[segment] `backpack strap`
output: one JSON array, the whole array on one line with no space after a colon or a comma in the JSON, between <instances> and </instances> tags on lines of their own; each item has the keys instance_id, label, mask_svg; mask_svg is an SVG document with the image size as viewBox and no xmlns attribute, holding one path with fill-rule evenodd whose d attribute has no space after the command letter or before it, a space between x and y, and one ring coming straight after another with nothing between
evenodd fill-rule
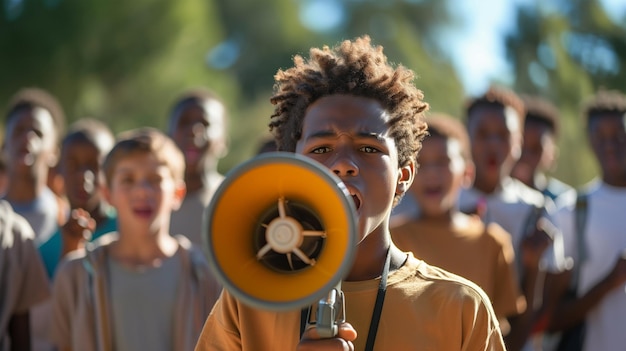
<instances>
[{"instance_id":1,"label":"backpack strap","mask_svg":"<svg viewBox=\"0 0 626 351\"><path fill-rule=\"evenodd\" d=\"M587 249L585 243L585 229L588 210L588 197L586 193L579 192L577 196L575 207L575 224L576 246L576 250L578 258L578 262L575 262L573 269L571 282L569 287L575 291L577 290L580 273L580 268L582 264L587 258Z\"/></svg>"},{"instance_id":2,"label":"backpack strap","mask_svg":"<svg viewBox=\"0 0 626 351\"><path fill-rule=\"evenodd\" d=\"M537 224L542 215L544 211L544 206L533 206L531 210L527 215L524 228L523 237L526 237L533 234L537 228Z\"/></svg>"}]
</instances>

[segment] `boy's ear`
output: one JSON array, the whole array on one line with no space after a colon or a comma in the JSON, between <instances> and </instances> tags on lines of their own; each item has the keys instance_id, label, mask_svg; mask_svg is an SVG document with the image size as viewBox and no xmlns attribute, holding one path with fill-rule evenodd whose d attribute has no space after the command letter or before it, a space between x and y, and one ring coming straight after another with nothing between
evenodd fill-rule
<instances>
[{"instance_id":1,"label":"boy's ear","mask_svg":"<svg viewBox=\"0 0 626 351\"><path fill-rule=\"evenodd\" d=\"M180 181L176 183L175 187L174 202L172 210L178 210L182 204L186 194L186 185L184 181Z\"/></svg>"},{"instance_id":2,"label":"boy's ear","mask_svg":"<svg viewBox=\"0 0 626 351\"><path fill-rule=\"evenodd\" d=\"M48 166L48 167L52 168L57 167L59 159L60 153L60 148L56 147L48 154L48 156L46 162Z\"/></svg>"},{"instance_id":3,"label":"boy's ear","mask_svg":"<svg viewBox=\"0 0 626 351\"><path fill-rule=\"evenodd\" d=\"M415 173L415 160L410 160L408 164L404 166L402 166L399 170L398 178L396 188L396 194L399 195L403 194L408 191L414 179Z\"/></svg>"},{"instance_id":4,"label":"boy's ear","mask_svg":"<svg viewBox=\"0 0 626 351\"><path fill-rule=\"evenodd\" d=\"M215 156L219 159L221 159L225 157L228 153L229 149L229 143L230 145L229 138L225 137L217 144L220 144L216 146L216 154Z\"/></svg>"}]
</instances>

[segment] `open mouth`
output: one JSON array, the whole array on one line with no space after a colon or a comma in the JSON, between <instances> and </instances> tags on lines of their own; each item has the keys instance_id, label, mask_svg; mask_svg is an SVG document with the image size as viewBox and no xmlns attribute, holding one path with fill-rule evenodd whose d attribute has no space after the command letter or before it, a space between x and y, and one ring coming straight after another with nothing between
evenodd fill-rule
<instances>
[{"instance_id":1,"label":"open mouth","mask_svg":"<svg viewBox=\"0 0 626 351\"><path fill-rule=\"evenodd\" d=\"M430 197L438 196L439 195L442 193L442 188L438 186L433 186L429 187L426 187L424 190L424 194Z\"/></svg>"},{"instance_id":2,"label":"open mouth","mask_svg":"<svg viewBox=\"0 0 626 351\"><path fill-rule=\"evenodd\" d=\"M487 166L490 167L496 167L498 166L498 162L497 157L493 156L489 156L486 161L487 161Z\"/></svg>"},{"instance_id":3,"label":"open mouth","mask_svg":"<svg viewBox=\"0 0 626 351\"><path fill-rule=\"evenodd\" d=\"M151 217L153 212L151 209L147 208L138 208L134 209L135 216L136 215L142 218L149 218Z\"/></svg>"},{"instance_id":4,"label":"open mouth","mask_svg":"<svg viewBox=\"0 0 626 351\"><path fill-rule=\"evenodd\" d=\"M357 195L355 194L351 194L351 196L355 205L357 211L358 211L361 205L361 201Z\"/></svg>"}]
</instances>

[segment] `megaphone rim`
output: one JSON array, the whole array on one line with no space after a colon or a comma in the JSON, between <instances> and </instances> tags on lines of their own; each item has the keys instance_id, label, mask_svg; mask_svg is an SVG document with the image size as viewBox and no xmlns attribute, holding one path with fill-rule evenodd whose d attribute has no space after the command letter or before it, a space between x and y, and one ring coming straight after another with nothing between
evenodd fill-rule
<instances>
[{"instance_id":1,"label":"megaphone rim","mask_svg":"<svg viewBox=\"0 0 626 351\"><path fill-rule=\"evenodd\" d=\"M341 179L322 164L315 160L299 154L288 152L276 151L261 154L238 165L225 174L225 178L215 192L203 217L203 248L207 254L207 258L211 269L226 289L239 300L253 307L268 310L292 310L302 308L315 302L324 296L346 276L354 261L357 236L356 207L350 196L348 189ZM341 278L337 280L330 280L320 289L313 294L295 300L278 302L262 300L251 296L240 288L227 276L221 270L213 248L209 242L209 234L212 217L221 198L230 185L241 175L243 175L246 171L263 165L281 163L295 164L313 172L323 178L325 182L333 186L329 187L335 191L343 206L351 215L347 222L348 226L348 243L349 247L336 275Z\"/></svg>"}]
</instances>

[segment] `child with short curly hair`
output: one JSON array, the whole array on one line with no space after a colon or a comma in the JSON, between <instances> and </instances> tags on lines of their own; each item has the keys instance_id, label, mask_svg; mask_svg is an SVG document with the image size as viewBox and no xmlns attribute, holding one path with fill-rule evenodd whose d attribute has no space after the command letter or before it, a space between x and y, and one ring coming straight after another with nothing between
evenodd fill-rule
<instances>
[{"instance_id":1,"label":"child with short curly hair","mask_svg":"<svg viewBox=\"0 0 626 351\"><path fill-rule=\"evenodd\" d=\"M341 179L351 194L357 210L358 229L355 262L341 284L345 297L347 322L340 324L337 337L320 339L315 328L307 328L300 336L301 310L277 312L256 309L243 304L225 290L206 323L196 350L256 350L369 349L392 350L406 349L477 350L504 350L502 336L490 302L482 290L469 281L432 266L397 248L390 239L389 224L391 210L411 184L416 169L415 156L419 150L427 127L422 118L429 105L423 101L423 93L414 86L414 73L405 67L389 64L381 46L373 46L368 35L352 41L347 40L335 47L311 48L309 57L295 56L294 67L278 71L275 77L275 93L271 100L275 107L270 126L276 138L278 149L304 155L321 163ZM383 310L373 308L378 295Z\"/></svg>"}]
</instances>

